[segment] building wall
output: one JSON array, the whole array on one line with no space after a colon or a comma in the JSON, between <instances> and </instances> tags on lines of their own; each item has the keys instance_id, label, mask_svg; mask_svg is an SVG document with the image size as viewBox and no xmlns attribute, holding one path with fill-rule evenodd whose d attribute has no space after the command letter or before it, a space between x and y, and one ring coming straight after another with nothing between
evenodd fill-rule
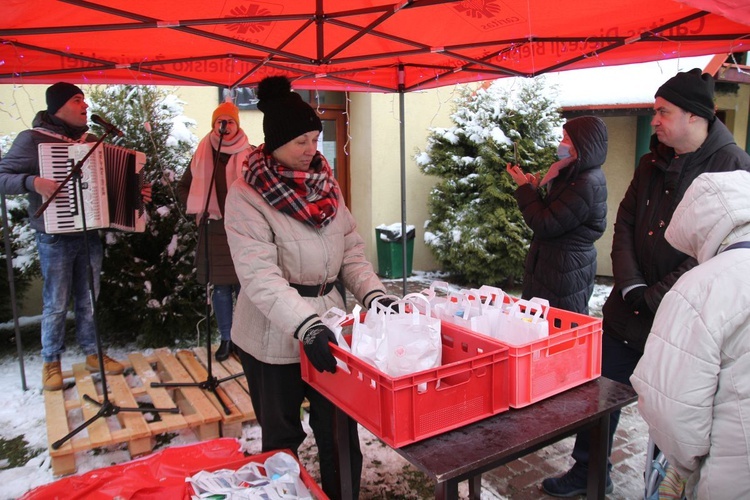
<instances>
[{"instance_id":1,"label":"building wall","mask_svg":"<svg viewBox=\"0 0 750 500\"><path fill-rule=\"evenodd\" d=\"M614 227L614 223L618 207L632 178L637 162L635 151L637 120L637 116L624 116L622 117L603 117L608 133L608 150L607 159L602 169L607 179L608 199L607 229L601 238L596 242L597 254L597 275L612 276L612 270L610 254Z\"/></svg>"},{"instance_id":2,"label":"building wall","mask_svg":"<svg viewBox=\"0 0 750 500\"><path fill-rule=\"evenodd\" d=\"M716 95L716 101L717 109L726 111L727 115L726 124L733 134L738 145L743 149L748 150L748 123L750 119L750 85L739 85L737 93L720 93Z\"/></svg>"},{"instance_id":3,"label":"building wall","mask_svg":"<svg viewBox=\"0 0 750 500\"><path fill-rule=\"evenodd\" d=\"M352 104L351 133L352 211L357 219L360 232L366 243L368 257L373 263L377 262L375 227L382 224L400 223L402 219L402 197L405 202L406 224L415 226L414 258L413 270L434 270L438 267L430 251L424 243L424 223L429 217L427 200L434 181L420 172L414 160L417 151L425 149L429 127L450 127L451 101L455 87L444 89L404 94L404 136L405 196L402 196L400 103L398 94L371 94L357 93L351 95Z\"/></svg>"}]
</instances>

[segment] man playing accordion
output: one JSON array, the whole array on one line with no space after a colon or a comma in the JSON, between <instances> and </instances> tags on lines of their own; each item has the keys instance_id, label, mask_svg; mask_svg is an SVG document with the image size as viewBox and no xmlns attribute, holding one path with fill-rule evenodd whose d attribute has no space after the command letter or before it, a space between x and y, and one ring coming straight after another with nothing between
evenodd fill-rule
<instances>
[{"instance_id":1,"label":"man playing accordion","mask_svg":"<svg viewBox=\"0 0 750 500\"><path fill-rule=\"evenodd\" d=\"M77 340L86 358L86 369L99 372L99 361L97 353L96 326L90 296L98 297L103 251L99 231L80 231L63 234L51 234L46 230L43 217L34 216L45 199L51 197L59 186L57 181L40 177L39 143L86 143L98 140L94 135L87 133L87 105L81 88L66 82L59 82L46 89L47 110L37 112L32 122L33 128L19 133L5 157L0 160L0 191L4 194L28 194L30 226L36 231L36 238L43 280L43 305L41 335L43 366L42 379L43 389L49 391L62 390L63 384L60 356L64 352L65 322L71 297L73 297ZM103 353L102 366L107 374L123 373L123 365ZM93 276L94 294L89 293L89 265ZM145 200L150 201L150 185L142 193ZM90 262L86 262L86 241Z\"/></svg>"}]
</instances>

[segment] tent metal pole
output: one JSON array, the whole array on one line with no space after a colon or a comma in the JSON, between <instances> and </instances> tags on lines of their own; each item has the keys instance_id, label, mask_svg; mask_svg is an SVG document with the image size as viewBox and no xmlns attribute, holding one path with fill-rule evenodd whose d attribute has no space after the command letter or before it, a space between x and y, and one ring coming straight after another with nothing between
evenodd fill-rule
<instances>
[{"instance_id":1,"label":"tent metal pole","mask_svg":"<svg viewBox=\"0 0 750 500\"><path fill-rule=\"evenodd\" d=\"M400 150L401 196L401 226L402 248L402 267L403 289L403 295L407 295L407 275L408 265L407 258L408 254L407 249L406 207L406 175L405 130L405 92L404 87L405 79L404 66L399 64L399 82L400 142Z\"/></svg>"},{"instance_id":2,"label":"tent metal pole","mask_svg":"<svg viewBox=\"0 0 750 500\"><path fill-rule=\"evenodd\" d=\"M7 269L7 274L10 292L11 305L14 322L14 326L22 387L23 392L27 390L24 361L24 354L18 316L18 310L16 297L15 282L12 260L13 257L8 218L5 195L1 193L0 198L2 207L3 227L3 236L5 244L5 250Z\"/></svg>"}]
</instances>

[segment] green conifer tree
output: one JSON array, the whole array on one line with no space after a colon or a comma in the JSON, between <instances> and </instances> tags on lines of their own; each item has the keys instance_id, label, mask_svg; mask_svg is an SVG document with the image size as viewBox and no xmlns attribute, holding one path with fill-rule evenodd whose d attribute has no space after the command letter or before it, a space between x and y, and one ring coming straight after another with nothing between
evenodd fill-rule
<instances>
[{"instance_id":1,"label":"green conifer tree","mask_svg":"<svg viewBox=\"0 0 750 500\"><path fill-rule=\"evenodd\" d=\"M144 234L105 230L106 244L98 307L100 329L119 341L136 339L144 346L170 346L183 340L186 333L192 332L204 313L204 288L196 283L194 272L194 251L197 239L196 227L191 217L187 217L177 199L175 185L189 163L195 138L187 129L195 124L181 116L182 104L163 88L150 86L112 85L90 89L88 96L92 103L91 112L100 115L124 132L124 137L114 140L117 145L145 153L147 158L143 179L152 185L152 202L146 206L148 221ZM184 131L182 140L174 135L175 126ZM91 131L99 135L105 131L99 126L94 126Z\"/></svg>"},{"instance_id":2,"label":"green conifer tree","mask_svg":"<svg viewBox=\"0 0 750 500\"><path fill-rule=\"evenodd\" d=\"M547 87L541 79L521 80L509 91L497 81L476 90L465 87L456 101L456 109L451 118L455 125L448 129L436 128L431 131L426 150L417 154L417 163L425 174L438 177L430 196L431 219L426 223L426 242L443 269L458 282L471 285L511 286L517 278L522 277L524 262L532 232L524 222L513 195L516 185L505 170L508 162L519 164L525 172L545 171L555 159L555 147L561 136L562 117L555 105L554 90Z\"/></svg>"}]
</instances>

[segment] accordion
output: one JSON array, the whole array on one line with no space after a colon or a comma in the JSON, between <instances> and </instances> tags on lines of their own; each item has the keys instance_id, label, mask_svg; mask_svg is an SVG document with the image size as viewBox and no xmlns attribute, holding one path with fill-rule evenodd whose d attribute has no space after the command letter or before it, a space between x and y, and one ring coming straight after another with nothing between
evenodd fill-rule
<instances>
[{"instance_id":1,"label":"accordion","mask_svg":"<svg viewBox=\"0 0 750 500\"><path fill-rule=\"evenodd\" d=\"M82 166L80 184L71 179L58 193L43 214L46 233L65 233L83 230L83 215L85 215L86 229L110 228L133 232L144 232L146 223L141 193L142 183L141 171L146 162L145 154L113 145L101 143ZM40 176L61 182L68 176L73 166L89 152L94 143L43 143L38 146L39 154ZM82 198L84 207L79 206Z\"/></svg>"}]
</instances>

